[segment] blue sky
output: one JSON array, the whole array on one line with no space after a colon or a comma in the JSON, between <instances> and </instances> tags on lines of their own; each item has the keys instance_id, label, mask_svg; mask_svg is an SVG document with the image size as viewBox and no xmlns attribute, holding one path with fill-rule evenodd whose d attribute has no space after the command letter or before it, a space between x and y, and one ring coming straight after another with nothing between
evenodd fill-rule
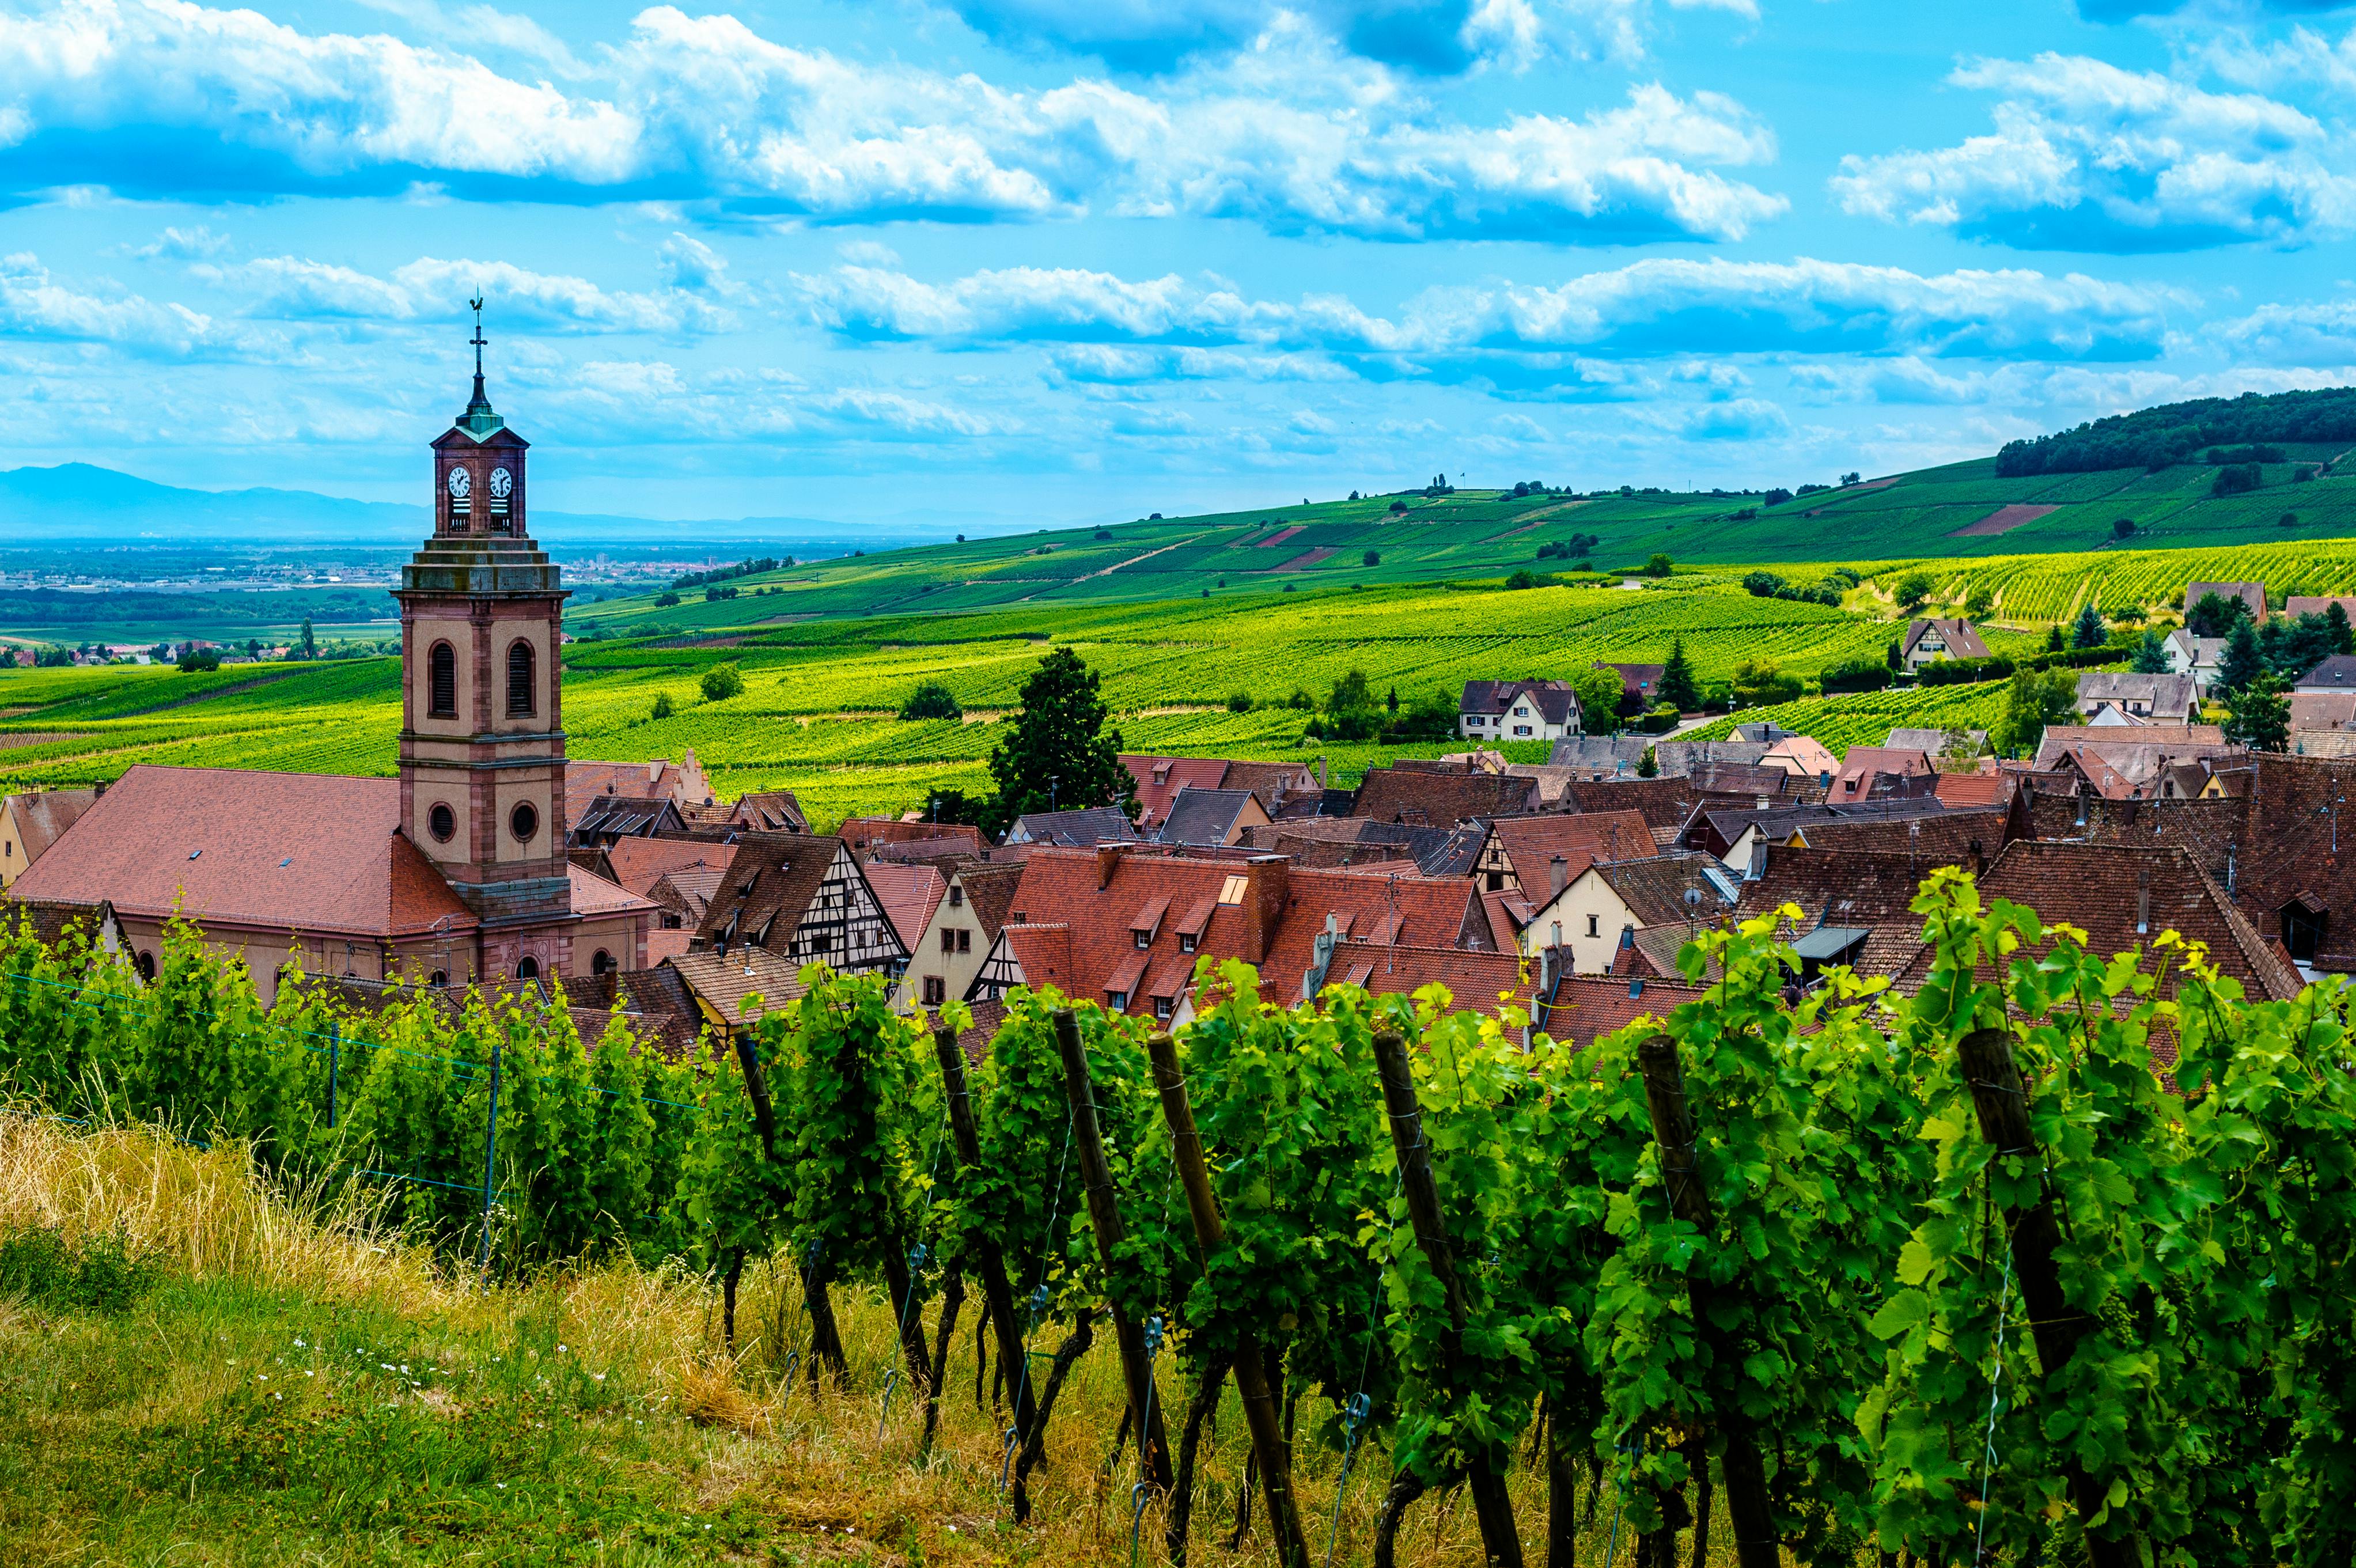
<instances>
[{"instance_id":1,"label":"blue sky","mask_svg":"<svg viewBox=\"0 0 2356 1568\"><path fill-rule=\"evenodd\" d=\"M834 0L699 7L338 0L228 9L174 0L0 1L0 467L83 459L206 489L263 483L381 499L422 499L423 445L465 401L464 296L485 291L496 402L536 445L542 506L661 516L1066 521L1399 488L1443 472L1470 483L1785 485L1984 454L2006 439L2162 400L2347 381L2356 362L2356 12L2302 0L1983 0L1970 6L1839 0Z\"/></svg>"}]
</instances>

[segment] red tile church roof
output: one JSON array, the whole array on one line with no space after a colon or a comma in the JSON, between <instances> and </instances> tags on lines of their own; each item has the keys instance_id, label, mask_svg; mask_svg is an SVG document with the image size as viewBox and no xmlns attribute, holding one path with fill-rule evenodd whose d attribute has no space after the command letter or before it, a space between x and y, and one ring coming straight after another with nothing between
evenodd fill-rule
<instances>
[{"instance_id":1,"label":"red tile church roof","mask_svg":"<svg viewBox=\"0 0 2356 1568\"><path fill-rule=\"evenodd\" d=\"M422 852L399 832L399 784L395 779L139 766L130 768L14 886L18 897L87 903L110 900L120 913L161 918L177 910L200 923L384 937L474 929L477 922Z\"/></svg>"}]
</instances>

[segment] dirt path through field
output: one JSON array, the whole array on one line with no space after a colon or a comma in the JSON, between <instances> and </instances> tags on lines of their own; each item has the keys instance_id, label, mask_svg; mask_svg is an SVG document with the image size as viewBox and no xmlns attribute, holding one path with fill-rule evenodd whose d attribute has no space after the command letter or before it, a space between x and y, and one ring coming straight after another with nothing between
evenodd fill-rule
<instances>
[{"instance_id":1,"label":"dirt path through field","mask_svg":"<svg viewBox=\"0 0 2356 1568\"><path fill-rule=\"evenodd\" d=\"M1582 506L1592 504L1590 500L1580 499L1558 503L1525 515L1525 521L1515 527L1483 540L1483 543L1495 542L1529 531L1546 520Z\"/></svg>"},{"instance_id":2,"label":"dirt path through field","mask_svg":"<svg viewBox=\"0 0 2356 1568\"><path fill-rule=\"evenodd\" d=\"M1265 570L1275 573L1280 573L1306 569L1337 553L1337 547L1323 547L1306 552L1275 566Z\"/></svg>"},{"instance_id":3,"label":"dirt path through field","mask_svg":"<svg viewBox=\"0 0 2356 1568\"><path fill-rule=\"evenodd\" d=\"M1197 541L1201 536L1192 536L1121 561L1105 568L1073 578L1058 585L1068 586L1109 575L1126 567ZM1033 595L1024 595L1013 602L1018 603L1027 602L1037 596Z\"/></svg>"},{"instance_id":4,"label":"dirt path through field","mask_svg":"<svg viewBox=\"0 0 2356 1568\"><path fill-rule=\"evenodd\" d=\"M1947 537L1980 537L1999 535L2060 510L2059 505L2014 503L2000 508L1976 521L1950 532Z\"/></svg>"}]
</instances>

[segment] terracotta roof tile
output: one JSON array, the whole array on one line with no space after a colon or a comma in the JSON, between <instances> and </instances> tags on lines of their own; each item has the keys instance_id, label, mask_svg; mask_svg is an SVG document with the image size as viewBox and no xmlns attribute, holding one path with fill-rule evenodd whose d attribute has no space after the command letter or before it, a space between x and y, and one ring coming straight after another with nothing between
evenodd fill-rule
<instances>
[{"instance_id":1,"label":"terracotta roof tile","mask_svg":"<svg viewBox=\"0 0 2356 1568\"><path fill-rule=\"evenodd\" d=\"M606 846L603 852L615 882L642 896L649 896L654 884L666 875L697 867L723 872L734 852L734 844L677 838L626 838Z\"/></svg>"},{"instance_id":2,"label":"terracotta roof tile","mask_svg":"<svg viewBox=\"0 0 2356 1568\"><path fill-rule=\"evenodd\" d=\"M712 951L693 951L663 961L690 993L730 1028L745 1022L744 1003L756 993L771 1007L800 998L808 990L799 978L799 965L759 948L735 948L723 956Z\"/></svg>"},{"instance_id":3,"label":"terracotta roof tile","mask_svg":"<svg viewBox=\"0 0 2356 1568\"><path fill-rule=\"evenodd\" d=\"M381 936L474 929L477 922L423 854L397 832L400 785L396 779L223 769L186 769L141 765L129 768L14 886L19 897L83 903L109 900L122 912L163 918L176 908L201 923Z\"/></svg>"},{"instance_id":4,"label":"terracotta roof tile","mask_svg":"<svg viewBox=\"0 0 2356 1568\"><path fill-rule=\"evenodd\" d=\"M1702 999L1707 990L1661 979L1582 976L1565 973L1560 976L1546 1002L1534 1015L1534 1025L1544 1033L1581 1051L1644 1017L1664 1020L1676 1005Z\"/></svg>"},{"instance_id":5,"label":"terracotta roof tile","mask_svg":"<svg viewBox=\"0 0 2356 1568\"><path fill-rule=\"evenodd\" d=\"M95 788L27 791L9 796L21 835L20 847L27 862L37 861L51 844L100 797Z\"/></svg>"},{"instance_id":6,"label":"terracotta roof tile","mask_svg":"<svg viewBox=\"0 0 2356 1568\"><path fill-rule=\"evenodd\" d=\"M913 950L947 892L948 881L939 871L930 865L913 865L871 860L862 871L905 946Z\"/></svg>"},{"instance_id":7,"label":"terracotta roof tile","mask_svg":"<svg viewBox=\"0 0 2356 1568\"><path fill-rule=\"evenodd\" d=\"M1490 837L1505 855L1526 896L1542 898L1552 895L1552 862L1558 854L1565 860L1565 881L1574 879L1597 860L1632 860L1652 856L1655 846L1647 821L1639 811L1625 810L1495 818L1489 822Z\"/></svg>"},{"instance_id":8,"label":"terracotta roof tile","mask_svg":"<svg viewBox=\"0 0 2356 1568\"><path fill-rule=\"evenodd\" d=\"M1537 789L1536 779L1481 772L1442 773L1392 767L1369 768L1356 794L1354 816L1420 826L1448 828L1473 818L1523 813L1536 807Z\"/></svg>"},{"instance_id":9,"label":"terracotta roof tile","mask_svg":"<svg viewBox=\"0 0 2356 1568\"><path fill-rule=\"evenodd\" d=\"M627 912L652 913L658 907L654 902L577 865L567 865L571 886L571 908L573 914L589 916Z\"/></svg>"}]
</instances>

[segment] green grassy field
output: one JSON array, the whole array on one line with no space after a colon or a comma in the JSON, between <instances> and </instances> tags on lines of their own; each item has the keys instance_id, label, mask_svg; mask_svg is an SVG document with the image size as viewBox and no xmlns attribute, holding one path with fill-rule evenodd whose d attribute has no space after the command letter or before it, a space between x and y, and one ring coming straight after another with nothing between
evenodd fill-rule
<instances>
[{"instance_id":1,"label":"green grassy field","mask_svg":"<svg viewBox=\"0 0 2356 1568\"><path fill-rule=\"evenodd\" d=\"M1766 509L1754 497L1653 493L1580 499L1483 491L1403 499L1407 510L1394 515L1388 497L1016 535L833 560L737 580L738 597L713 602L690 589L676 607L658 607L651 593L576 609L574 629L734 631L803 619L1210 598L1215 602L1331 587L1498 582L1515 570L1565 574L1582 558L1602 574L1640 565L1655 552L1706 568L1769 562L1794 581L1809 581L1835 564L1887 575L1923 564L1967 583L2022 584L2013 615L2032 618L2069 613L2048 582L2082 581L2090 558L2113 592L2153 604L2173 601L2196 558L2248 555L2267 564L2269 585L2344 584L2356 566L2339 537L2356 534L2356 476L2293 482L2297 461L2266 466L2261 490L2222 499L2210 495L2216 470L2205 465L1998 478L1992 457L1817 493ZM2050 509L1998 533L1959 533L2006 508ZM2286 456L2309 463L2339 455L2326 447L2290 447ZM1601 541L1566 555L1539 553L1576 538ZM2113 530L2120 517L2136 524L2124 541Z\"/></svg>"},{"instance_id":2,"label":"green grassy field","mask_svg":"<svg viewBox=\"0 0 2356 1568\"><path fill-rule=\"evenodd\" d=\"M1101 675L1126 746L1139 751L1327 759L1337 783L1401 748L1303 745L1304 713L1280 705L1297 687L1320 696L1347 670L1363 669L1379 691L1454 693L1464 680L1504 673L1558 674L1599 659L1659 661L1680 636L1704 678L1724 679L1742 659L1765 656L1805 674L1839 660L1879 654L1891 632L1885 621L1822 606L1755 598L1725 580L1687 576L1644 589L1547 587L1523 591L1380 588L1134 606L1035 605L960 615L802 621L689 647L630 641L577 642L568 649L564 718L574 756L628 761L695 750L725 792L792 787L819 818L919 806L932 788L980 788L1002 712L1052 639L1071 646ZM398 663L380 659L319 665L232 666L207 675L132 667L0 671L0 784L76 783L112 778L135 762L388 774L394 768ZM968 711L967 722L904 723L892 716L909 690L926 679L947 683ZM747 678L742 696L707 703L698 691L701 671L723 660L738 663ZM672 717L649 718L659 694L671 698ZM1250 712L1226 710L1237 693L1255 699ZM1542 758L1541 745L1518 748L1522 761Z\"/></svg>"}]
</instances>

